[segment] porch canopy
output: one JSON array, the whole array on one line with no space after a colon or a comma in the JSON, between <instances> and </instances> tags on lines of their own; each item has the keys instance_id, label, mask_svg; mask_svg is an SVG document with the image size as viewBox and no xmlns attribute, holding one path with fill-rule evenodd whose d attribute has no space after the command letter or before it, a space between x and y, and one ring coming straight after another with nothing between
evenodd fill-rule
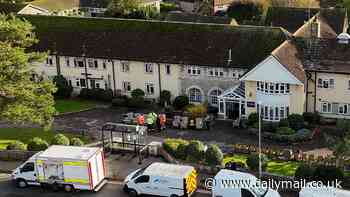
<instances>
[{"instance_id":1,"label":"porch canopy","mask_svg":"<svg viewBox=\"0 0 350 197\"><path fill-rule=\"evenodd\" d=\"M219 97L218 95L219 105L219 115L224 119L236 119L240 118L245 115L246 102L245 101L245 86L244 82L242 82L229 89L224 92Z\"/></svg>"}]
</instances>

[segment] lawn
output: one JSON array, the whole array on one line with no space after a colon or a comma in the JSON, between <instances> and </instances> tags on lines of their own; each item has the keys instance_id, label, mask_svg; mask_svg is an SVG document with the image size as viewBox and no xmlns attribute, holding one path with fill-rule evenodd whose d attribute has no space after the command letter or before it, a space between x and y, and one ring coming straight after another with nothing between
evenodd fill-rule
<instances>
[{"instance_id":1,"label":"lawn","mask_svg":"<svg viewBox=\"0 0 350 197\"><path fill-rule=\"evenodd\" d=\"M268 165L266 170L267 172L279 175L288 176L294 176L296 170L299 166L300 164L299 162L291 161L275 161L273 160L268 162ZM233 156L229 156L224 158L224 163L231 161L236 162L238 162L246 164L247 156L247 155L240 154L236 154Z\"/></svg>"},{"instance_id":2,"label":"lawn","mask_svg":"<svg viewBox=\"0 0 350 197\"><path fill-rule=\"evenodd\" d=\"M56 110L60 113L64 113L71 112L79 111L92 108L96 106L96 103L92 101L82 100L68 100L60 99L55 101L55 106Z\"/></svg>"},{"instance_id":3,"label":"lawn","mask_svg":"<svg viewBox=\"0 0 350 197\"><path fill-rule=\"evenodd\" d=\"M25 143L25 144L29 142L29 140L33 138L34 137L39 137L49 142L50 144L51 140L52 142L53 136L58 133L51 131L43 131L42 129L34 128L0 128L0 149L6 149L7 145L12 142L16 140L19 140ZM80 137L82 136L65 133L64 133L66 136L70 138L75 137ZM89 142L88 138L84 137L82 138L81 138L85 143Z\"/></svg>"}]
</instances>

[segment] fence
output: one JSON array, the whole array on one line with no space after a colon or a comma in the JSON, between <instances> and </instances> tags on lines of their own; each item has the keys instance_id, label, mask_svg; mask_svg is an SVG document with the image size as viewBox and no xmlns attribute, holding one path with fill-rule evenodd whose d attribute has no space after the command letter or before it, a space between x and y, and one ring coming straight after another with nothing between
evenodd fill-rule
<instances>
[{"instance_id":1,"label":"fence","mask_svg":"<svg viewBox=\"0 0 350 197\"><path fill-rule=\"evenodd\" d=\"M0 160L9 161L24 161L28 159L36 153L38 152L34 151L28 151L10 150L1 150L0 153Z\"/></svg>"}]
</instances>

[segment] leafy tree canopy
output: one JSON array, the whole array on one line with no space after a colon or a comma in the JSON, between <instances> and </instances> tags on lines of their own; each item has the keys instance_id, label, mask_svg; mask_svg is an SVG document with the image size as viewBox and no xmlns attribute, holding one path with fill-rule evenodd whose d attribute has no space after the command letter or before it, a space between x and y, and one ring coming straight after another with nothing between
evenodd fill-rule
<instances>
[{"instance_id":1,"label":"leafy tree canopy","mask_svg":"<svg viewBox=\"0 0 350 197\"><path fill-rule=\"evenodd\" d=\"M21 122L32 122L45 126L45 128L49 128L52 122L55 112L53 94L56 90L56 89L52 82L43 78L34 82L31 78L34 73L33 69L34 65L33 63L43 61L46 55L45 53L28 52L26 49L35 44L37 40L33 32L33 26L28 22L12 16L0 15L0 119L4 119L18 123Z\"/></svg>"}]
</instances>

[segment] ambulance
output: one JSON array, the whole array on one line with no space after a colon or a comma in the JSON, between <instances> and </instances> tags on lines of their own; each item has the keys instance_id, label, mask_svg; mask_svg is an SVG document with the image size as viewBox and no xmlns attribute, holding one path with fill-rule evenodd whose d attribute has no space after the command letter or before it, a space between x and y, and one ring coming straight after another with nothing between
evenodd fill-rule
<instances>
[{"instance_id":1,"label":"ambulance","mask_svg":"<svg viewBox=\"0 0 350 197\"><path fill-rule=\"evenodd\" d=\"M52 188L56 190L62 188L68 192L75 190L85 190L98 191L106 182L106 173L104 161L104 154L102 148L97 148L69 146L59 146L55 145L49 147L47 150L37 153L13 171L11 175L12 179L19 188L24 188L30 185L40 185L44 186L47 185L52 186Z\"/></svg>"},{"instance_id":2,"label":"ambulance","mask_svg":"<svg viewBox=\"0 0 350 197\"><path fill-rule=\"evenodd\" d=\"M197 174L195 169L191 166L172 164L164 163L160 163L156 162L144 168L136 170L127 176L124 181L124 191L128 193L130 197L135 197L139 195L153 195L157 196L178 197L183 196L188 197L195 193L197 186Z\"/></svg>"}]
</instances>

